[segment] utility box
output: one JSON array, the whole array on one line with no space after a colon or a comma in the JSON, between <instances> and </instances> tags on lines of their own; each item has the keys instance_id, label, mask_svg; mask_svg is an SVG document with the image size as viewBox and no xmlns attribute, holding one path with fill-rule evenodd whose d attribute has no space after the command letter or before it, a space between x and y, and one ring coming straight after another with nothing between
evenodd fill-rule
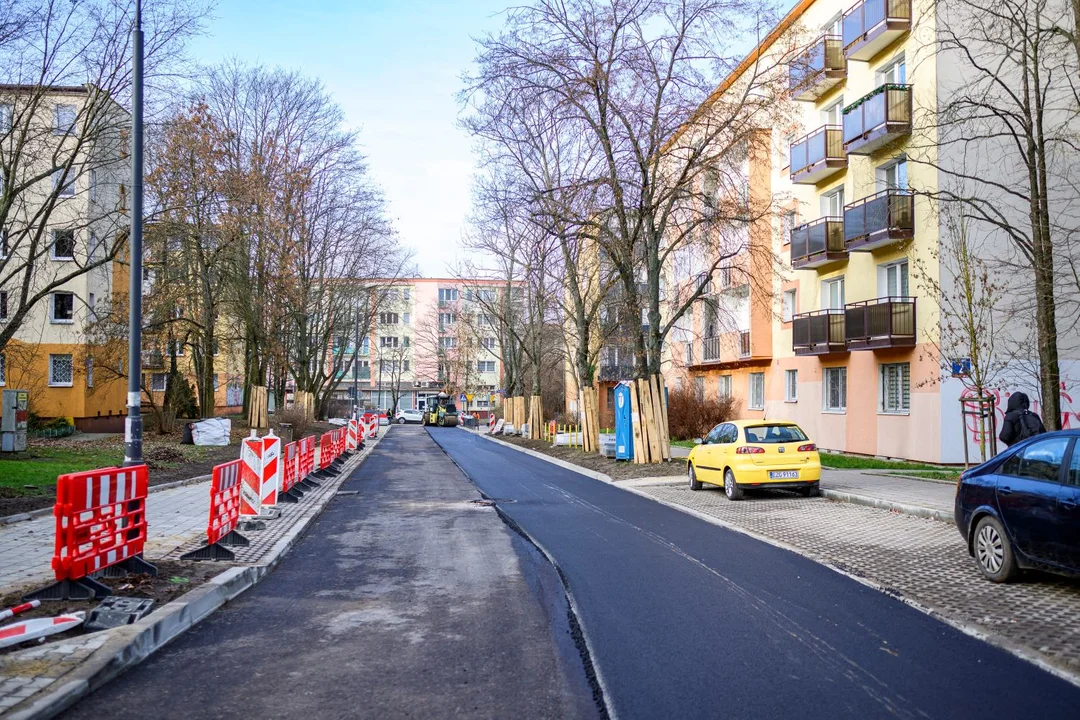
<instances>
[{"instance_id":1,"label":"utility box","mask_svg":"<svg viewBox=\"0 0 1080 720\"><path fill-rule=\"evenodd\" d=\"M628 384L621 383L614 388L615 418L615 460L632 460L634 456L633 435L631 409L631 390Z\"/></svg>"},{"instance_id":2,"label":"utility box","mask_svg":"<svg viewBox=\"0 0 1080 720\"><path fill-rule=\"evenodd\" d=\"M29 413L28 391L4 389L2 393L2 421L0 421L0 449L4 452L25 452L27 445L27 432Z\"/></svg>"}]
</instances>

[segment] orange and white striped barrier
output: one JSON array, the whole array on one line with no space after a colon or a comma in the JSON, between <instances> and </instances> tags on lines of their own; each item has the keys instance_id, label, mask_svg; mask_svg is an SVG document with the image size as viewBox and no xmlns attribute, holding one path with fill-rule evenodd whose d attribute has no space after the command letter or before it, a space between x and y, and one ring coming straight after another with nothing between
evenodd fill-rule
<instances>
[{"instance_id":1,"label":"orange and white striped barrier","mask_svg":"<svg viewBox=\"0 0 1080 720\"><path fill-rule=\"evenodd\" d=\"M86 613L81 611L73 613L54 617L32 619L11 624L0 628L0 648L7 647L66 631L77 626L83 622Z\"/></svg>"},{"instance_id":2,"label":"orange and white striped barrier","mask_svg":"<svg viewBox=\"0 0 1080 720\"><path fill-rule=\"evenodd\" d=\"M253 429L252 436L243 440L241 458L240 515L246 517L253 517L270 514L277 502L278 486L279 480L278 476L281 452L281 441L271 430L262 438L257 437Z\"/></svg>"},{"instance_id":3,"label":"orange and white striped barrier","mask_svg":"<svg viewBox=\"0 0 1080 720\"><path fill-rule=\"evenodd\" d=\"M285 445L282 450L280 477L280 491L278 497L278 502L289 503L297 503L303 496L302 491L296 487L299 481L299 467L300 443L296 441Z\"/></svg>"},{"instance_id":4,"label":"orange and white striped barrier","mask_svg":"<svg viewBox=\"0 0 1080 720\"><path fill-rule=\"evenodd\" d=\"M185 554L180 558L184 560L234 560L235 556L230 547L249 545L249 540L235 531L239 520L240 511L241 477L243 461L239 459L215 466L212 471L209 515L206 533L207 542L205 546Z\"/></svg>"},{"instance_id":5,"label":"orange and white striped barrier","mask_svg":"<svg viewBox=\"0 0 1080 720\"><path fill-rule=\"evenodd\" d=\"M359 445L360 422L356 419L350 419L347 426L348 430L346 451L354 451L358 449Z\"/></svg>"}]
</instances>

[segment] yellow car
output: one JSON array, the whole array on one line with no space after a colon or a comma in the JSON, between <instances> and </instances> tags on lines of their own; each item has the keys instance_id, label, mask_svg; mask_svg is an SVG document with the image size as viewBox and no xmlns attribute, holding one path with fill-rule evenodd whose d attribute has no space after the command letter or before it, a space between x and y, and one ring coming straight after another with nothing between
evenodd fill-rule
<instances>
[{"instance_id":1,"label":"yellow car","mask_svg":"<svg viewBox=\"0 0 1080 720\"><path fill-rule=\"evenodd\" d=\"M700 445L695 446L688 457L687 468L690 490L700 490L703 483L722 486L728 499L733 501L742 499L744 487L799 490L806 497L817 496L821 471L820 458L816 446L796 424L784 421L738 420L719 424L708 433Z\"/></svg>"}]
</instances>

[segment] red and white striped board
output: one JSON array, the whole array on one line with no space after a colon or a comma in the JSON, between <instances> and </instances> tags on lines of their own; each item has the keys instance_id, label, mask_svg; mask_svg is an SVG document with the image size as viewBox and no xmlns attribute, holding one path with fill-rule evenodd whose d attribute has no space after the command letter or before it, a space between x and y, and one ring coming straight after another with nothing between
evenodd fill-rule
<instances>
[{"instance_id":1,"label":"red and white striped board","mask_svg":"<svg viewBox=\"0 0 1080 720\"><path fill-rule=\"evenodd\" d=\"M31 640L66 631L77 626L83 622L85 615L82 611L54 617L31 619L11 624L0 628L0 648L8 647Z\"/></svg>"},{"instance_id":2,"label":"red and white striped board","mask_svg":"<svg viewBox=\"0 0 1080 720\"><path fill-rule=\"evenodd\" d=\"M358 449L359 443L360 424L358 420L352 418L348 423L347 450L352 451Z\"/></svg>"},{"instance_id":3,"label":"red and white striped board","mask_svg":"<svg viewBox=\"0 0 1080 720\"><path fill-rule=\"evenodd\" d=\"M241 455L241 475L240 512L241 516L258 516L265 509L274 507L277 503L277 495L279 488L279 472L281 453L281 440L270 430L266 436L259 438L254 435L243 441Z\"/></svg>"},{"instance_id":4,"label":"red and white striped board","mask_svg":"<svg viewBox=\"0 0 1080 720\"><path fill-rule=\"evenodd\" d=\"M212 481L210 495L210 508L207 529L207 544L212 545L235 529L239 514L242 463L241 459L214 466L212 473Z\"/></svg>"}]
</instances>

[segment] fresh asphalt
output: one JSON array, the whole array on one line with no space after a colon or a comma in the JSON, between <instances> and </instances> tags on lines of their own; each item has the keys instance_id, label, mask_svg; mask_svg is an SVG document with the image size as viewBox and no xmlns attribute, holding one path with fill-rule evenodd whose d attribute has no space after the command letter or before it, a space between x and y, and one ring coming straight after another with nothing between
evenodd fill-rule
<instances>
[{"instance_id":1,"label":"fresh asphalt","mask_svg":"<svg viewBox=\"0 0 1080 720\"><path fill-rule=\"evenodd\" d=\"M572 632L565 595L555 570L536 549L505 525L472 485L420 427L394 427L342 487L304 537L270 576L141 664L83 700L63 717L95 719L176 718L594 718L602 713Z\"/></svg>"},{"instance_id":2,"label":"fresh asphalt","mask_svg":"<svg viewBox=\"0 0 1080 720\"><path fill-rule=\"evenodd\" d=\"M617 718L942 718L1054 718L1077 717L1080 689L1014 656L963 633L884 594L803 557L460 430L432 428L431 435L518 530L526 534L552 558L567 585L608 707Z\"/></svg>"}]
</instances>

